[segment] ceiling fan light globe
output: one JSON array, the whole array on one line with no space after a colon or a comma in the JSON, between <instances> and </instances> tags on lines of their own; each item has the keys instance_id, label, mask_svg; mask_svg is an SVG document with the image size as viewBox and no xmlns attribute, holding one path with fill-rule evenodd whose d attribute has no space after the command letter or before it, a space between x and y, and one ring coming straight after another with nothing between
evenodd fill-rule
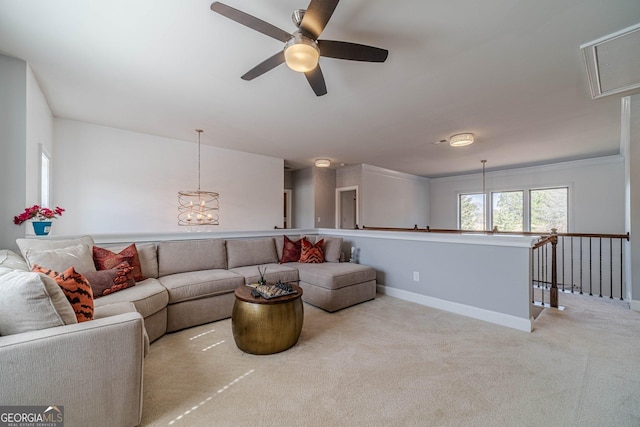
<instances>
[{"instance_id":1,"label":"ceiling fan light globe","mask_svg":"<svg viewBox=\"0 0 640 427\"><path fill-rule=\"evenodd\" d=\"M285 46L284 52L286 65L293 70L299 72L307 72L313 70L317 66L319 58L319 50L315 42L312 40L300 35L295 35Z\"/></svg>"}]
</instances>

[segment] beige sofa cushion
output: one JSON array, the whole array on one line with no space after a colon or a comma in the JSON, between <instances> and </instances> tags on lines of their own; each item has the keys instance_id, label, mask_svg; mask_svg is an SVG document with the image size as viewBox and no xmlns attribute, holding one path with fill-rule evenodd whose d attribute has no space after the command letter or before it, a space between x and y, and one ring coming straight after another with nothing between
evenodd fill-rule
<instances>
[{"instance_id":1,"label":"beige sofa cushion","mask_svg":"<svg viewBox=\"0 0 640 427\"><path fill-rule=\"evenodd\" d=\"M104 306L110 304L131 301L135 306L137 311L145 318L156 313L165 308L168 303L168 292L160 283L156 278L147 278L145 281L136 282L135 286L95 299L94 303L96 307Z\"/></svg>"},{"instance_id":2,"label":"beige sofa cushion","mask_svg":"<svg viewBox=\"0 0 640 427\"><path fill-rule=\"evenodd\" d=\"M328 289L334 290L364 282L371 281L376 279L376 270L370 267L352 263L333 263L313 264L297 263L296 265L299 271L299 275L300 281Z\"/></svg>"},{"instance_id":3,"label":"beige sofa cushion","mask_svg":"<svg viewBox=\"0 0 640 427\"><path fill-rule=\"evenodd\" d=\"M298 270L291 265L298 265L294 263L288 264L266 264L260 266L263 270L265 279L269 282L276 282L279 280L285 282L297 282L299 278ZM260 278L260 274L258 270L257 266L245 266L241 267L238 267L228 270L244 277L244 281L248 284L253 283L257 283ZM267 272L264 272L265 267Z\"/></svg>"},{"instance_id":4,"label":"beige sofa cushion","mask_svg":"<svg viewBox=\"0 0 640 427\"><path fill-rule=\"evenodd\" d=\"M67 324L77 323L75 314L69 302L55 280L43 274L32 272L28 272L6 268L0 268L0 335L8 335L60 326Z\"/></svg>"},{"instance_id":5,"label":"beige sofa cushion","mask_svg":"<svg viewBox=\"0 0 640 427\"><path fill-rule=\"evenodd\" d=\"M205 240L165 241L159 243L158 250L159 276L165 276L178 273L202 270L226 269L226 256L224 239L207 239Z\"/></svg>"},{"instance_id":6,"label":"beige sofa cushion","mask_svg":"<svg viewBox=\"0 0 640 427\"><path fill-rule=\"evenodd\" d=\"M168 290L169 298L169 304L219 295L233 292L235 289L244 284L244 278L232 272L221 269L216 269L212 270L204 270L180 273L161 277L159 279L163 286Z\"/></svg>"},{"instance_id":7,"label":"beige sofa cushion","mask_svg":"<svg viewBox=\"0 0 640 427\"><path fill-rule=\"evenodd\" d=\"M29 267L23 257L16 253L10 250L4 249L0 251L0 268L7 268L17 270L25 271L29 271Z\"/></svg>"},{"instance_id":8,"label":"beige sofa cushion","mask_svg":"<svg viewBox=\"0 0 640 427\"><path fill-rule=\"evenodd\" d=\"M278 263L278 257L276 253L276 246L272 237L255 239L245 240L226 240L226 245L228 268L231 269L237 267L275 263Z\"/></svg>"},{"instance_id":9,"label":"beige sofa cushion","mask_svg":"<svg viewBox=\"0 0 640 427\"><path fill-rule=\"evenodd\" d=\"M43 239L33 238L21 238L15 240L24 257L24 252L28 249L41 250L62 248L79 244L85 244L91 248L94 244L94 240L90 235L80 236L81 237L60 239L52 238Z\"/></svg>"}]
</instances>

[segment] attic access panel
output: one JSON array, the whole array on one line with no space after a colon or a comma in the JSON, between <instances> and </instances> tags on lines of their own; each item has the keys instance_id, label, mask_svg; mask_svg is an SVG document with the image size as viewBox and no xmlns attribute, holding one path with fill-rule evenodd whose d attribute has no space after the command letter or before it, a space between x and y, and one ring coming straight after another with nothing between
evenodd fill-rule
<instances>
[{"instance_id":1,"label":"attic access panel","mask_svg":"<svg viewBox=\"0 0 640 427\"><path fill-rule=\"evenodd\" d=\"M580 46L583 52L591 94L593 99L640 88L640 23Z\"/></svg>"}]
</instances>

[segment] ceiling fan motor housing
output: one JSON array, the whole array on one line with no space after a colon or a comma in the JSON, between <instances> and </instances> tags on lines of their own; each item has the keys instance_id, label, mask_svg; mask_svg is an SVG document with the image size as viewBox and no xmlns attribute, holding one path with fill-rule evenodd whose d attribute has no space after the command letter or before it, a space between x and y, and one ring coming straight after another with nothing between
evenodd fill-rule
<instances>
[{"instance_id":1,"label":"ceiling fan motor housing","mask_svg":"<svg viewBox=\"0 0 640 427\"><path fill-rule=\"evenodd\" d=\"M293 37L285 44L284 51L286 64L295 71L302 72L307 72L312 70L317 66L320 54L320 52L316 41L309 37L303 35L301 31L297 31L293 33Z\"/></svg>"},{"instance_id":2,"label":"ceiling fan motor housing","mask_svg":"<svg viewBox=\"0 0 640 427\"><path fill-rule=\"evenodd\" d=\"M291 18L294 24L297 28L299 28L303 18L306 11L305 9L297 9L292 12Z\"/></svg>"}]
</instances>

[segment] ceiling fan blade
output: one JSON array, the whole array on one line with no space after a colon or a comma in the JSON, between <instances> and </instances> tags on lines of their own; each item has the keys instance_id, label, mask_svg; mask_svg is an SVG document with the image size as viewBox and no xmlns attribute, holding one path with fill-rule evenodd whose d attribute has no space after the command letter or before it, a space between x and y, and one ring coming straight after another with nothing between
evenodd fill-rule
<instances>
[{"instance_id":1,"label":"ceiling fan blade","mask_svg":"<svg viewBox=\"0 0 640 427\"><path fill-rule=\"evenodd\" d=\"M327 92L325 81L319 63L314 69L308 72L304 73L310 85L317 96L321 96L326 94Z\"/></svg>"},{"instance_id":2,"label":"ceiling fan blade","mask_svg":"<svg viewBox=\"0 0 640 427\"><path fill-rule=\"evenodd\" d=\"M305 12L302 20L300 26L302 30L312 36L312 38L317 39L324 29L332 15L339 1L340 0L311 0L311 1Z\"/></svg>"},{"instance_id":3,"label":"ceiling fan blade","mask_svg":"<svg viewBox=\"0 0 640 427\"><path fill-rule=\"evenodd\" d=\"M292 36L291 34L281 29L244 12L238 10L220 2L214 2L210 5L211 10L239 23L266 35L286 43Z\"/></svg>"},{"instance_id":4,"label":"ceiling fan blade","mask_svg":"<svg viewBox=\"0 0 640 427\"><path fill-rule=\"evenodd\" d=\"M241 77L244 80L250 81L259 76L267 72L281 64L285 62L284 52L280 51L271 57L267 59L250 70Z\"/></svg>"},{"instance_id":5,"label":"ceiling fan blade","mask_svg":"<svg viewBox=\"0 0 640 427\"><path fill-rule=\"evenodd\" d=\"M317 41L321 56L339 59L347 60L371 62L385 62L388 56L388 50L370 46L348 42L327 40L319 40Z\"/></svg>"}]
</instances>

